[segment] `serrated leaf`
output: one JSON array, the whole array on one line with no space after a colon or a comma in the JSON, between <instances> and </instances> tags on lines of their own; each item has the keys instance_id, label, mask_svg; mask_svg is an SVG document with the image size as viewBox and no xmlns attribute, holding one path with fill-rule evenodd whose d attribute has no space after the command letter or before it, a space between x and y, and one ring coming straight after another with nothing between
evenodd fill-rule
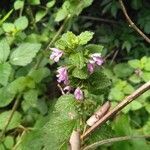
<instances>
[{"instance_id":1,"label":"serrated leaf","mask_svg":"<svg viewBox=\"0 0 150 150\"><path fill-rule=\"evenodd\" d=\"M45 135L43 139L44 143L44 146L45 150L54 149L52 150L57 150L61 148L67 141L69 138L74 126L75 126L77 115L75 111L75 106L76 102L73 96L74 95L64 95L60 97L56 103L55 108L55 110L51 114L49 122L45 125L44 129L45 133L44 135Z\"/></svg>"},{"instance_id":2,"label":"serrated leaf","mask_svg":"<svg viewBox=\"0 0 150 150\"><path fill-rule=\"evenodd\" d=\"M86 79L88 77L88 73L86 69L81 69L75 68L72 72L72 76L76 78L82 79Z\"/></svg>"},{"instance_id":3,"label":"serrated leaf","mask_svg":"<svg viewBox=\"0 0 150 150\"><path fill-rule=\"evenodd\" d=\"M28 24L28 20L26 16L21 16L23 17L20 17L16 20L15 20L14 24L17 30L23 30L27 28Z\"/></svg>"},{"instance_id":4,"label":"serrated leaf","mask_svg":"<svg viewBox=\"0 0 150 150\"><path fill-rule=\"evenodd\" d=\"M91 75L88 79L88 88L91 93L98 95L100 95L104 93L108 92L109 88L111 84L110 80L109 80L105 74L101 71L97 71L92 74Z\"/></svg>"},{"instance_id":5,"label":"serrated leaf","mask_svg":"<svg viewBox=\"0 0 150 150\"><path fill-rule=\"evenodd\" d=\"M32 59L36 56L36 53L40 50L41 46L41 44L35 43L22 43L24 44L20 44L20 46L13 51L10 57L10 60L11 64L16 65L22 66L26 66L27 64L31 63Z\"/></svg>"},{"instance_id":6,"label":"serrated leaf","mask_svg":"<svg viewBox=\"0 0 150 150\"><path fill-rule=\"evenodd\" d=\"M93 44L88 44L86 47L86 49L88 49L90 53L102 53L102 51L104 47L105 46Z\"/></svg>"},{"instance_id":7,"label":"serrated leaf","mask_svg":"<svg viewBox=\"0 0 150 150\"><path fill-rule=\"evenodd\" d=\"M89 31L84 31L86 32L83 32L78 36L79 40L79 45L84 45L88 43L93 37L94 33Z\"/></svg>"},{"instance_id":8,"label":"serrated leaf","mask_svg":"<svg viewBox=\"0 0 150 150\"><path fill-rule=\"evenodd\" d=\"M3 84L1 85L6 86L8 82L9 77L11 73L11 67L9 63L2 63L4 64L0 64L0 84Z\"/></svg>"},{"instance_id":9,"label":"serrated leaf","mask_svg":"<svg viewBox=\"0 0 150 150\"><path fill-rule=\"evenodd\" d=\"M9 55L10 51L10 47L6 39L2 39L0 42L0 63L2 63L6 61Z\"/></svg>"},{"instance_id":10,"label":"serrated leaf","mask_svg":"<svg viewBox=\"0 0 150 150\"><path fill-rule=\"evenodd\" d=\"M16 2L15 0L14 6L15 10L21 9L24 5L24 1L18 0Z\"/></svg>"},{"instance_id":11,"label":"serrated leaf","mask_svg":"<svg viewBox=\"0 0 150 150\"><path fill-rule=\"evenodd\" d=\"M20 113L16 111L13 116L7 128L7 131L16 127L20 124L21 120L21 114ZM7 121L10 116L10 114L13 112L11 111L6 111L0 114L0 118L1 122L0 127L1 131L3 129Z\"/></svg>"},{"instance_id":12,"label":"serrated leaf","mask_svg":"<svg viewBox=\"0 0 150 150\"><path fill-rule=\"evenodd\" d=\"M81 69L85 66L84 62L84 58L82 53L78 53L70 55L69 60L71 65L75 66L79 69Z\"/></svg>"}]
</instances>

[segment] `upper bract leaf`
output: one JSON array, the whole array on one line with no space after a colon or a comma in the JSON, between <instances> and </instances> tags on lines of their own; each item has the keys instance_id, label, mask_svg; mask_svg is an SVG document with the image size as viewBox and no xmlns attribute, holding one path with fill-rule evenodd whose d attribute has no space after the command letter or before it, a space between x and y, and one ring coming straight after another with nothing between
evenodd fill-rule
<instances>
[{"instance_id":1,"label":"upper bract leaf","mask_svg":"<svg viewBox=\"0 0 150 150\"><path fill-rule=\"evenodd\" d=\"M88 31L84 31L86 32L83 32L78 36L79 40L79 45L84 45L88 43L93 37L93 34L95 33Z\"/></svg>"},{"instance_id":2,"label":"upper bract leaf","mask_svg":"<svg viewBox=\"0 0 150 150\"><path fill-rule=\"evenodd\" d=\"M11 64L21 66L25 66L30 63L35 56L38 51L40 50L41 46L41 44L35 43L24 43L19 46L19 47L14 50L10 57L10 60Z\"/></svg>"}]
</instances>

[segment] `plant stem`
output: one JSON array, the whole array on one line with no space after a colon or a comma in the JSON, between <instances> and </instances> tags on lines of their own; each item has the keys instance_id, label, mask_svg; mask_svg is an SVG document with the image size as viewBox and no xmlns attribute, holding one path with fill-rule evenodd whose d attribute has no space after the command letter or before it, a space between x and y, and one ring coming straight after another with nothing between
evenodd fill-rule
<instances>
[{"instance_id":1,"label":"plant stem","mask_svg":"<svg viewBox=\"0 0 150 150\"><path fill-rule=\"evenodd\" d=\"M133 140L141 138L150 138L150 135L143 135L139 136L129 136L117 137L103 140L96 142L84 148L83 150L92 150L98 147L99 146L106 144L117 142L122 141L129 140Z\"/></svg>"},{"instance_id":2,"label":"plant stem","mask_svg":"<svg viewBox=\"0 0 150 150\"><path fill-rule=\"evenodd\" d=\"M125 16L127 21L128 21L129 25L129 27L131 27L142 36L145 40L146 41L150 44L150 38L145 35L134 23L130 18L128 14L127 13L126 9L122 0L119 0L120 5L123 12Z\"/></svg>"},{"instance_id":3,"label":"plant stem","mask_svg":"<svg viewBox=\"0 0 150 150\"><path fill-rule=\"evenodd\" d=\"M24 131L23 132L19 140L14 146L12 149L12 150L16 150L18 146L19 146L22 141L22 139L26 132L26 130Z\"/></svg>"},{"instance_id":4,"label":"plant stem","mask_svg":"<svg viewBox=\"0 0 150 150\"><path fill-rule=\"evenodd\" d=\"M52 45L61 33L63 30L65 26L68 21L68 19L71 17L69 16L67 17L66 18L63 23L60 27L58 31L57 31L55 35L49 43L47 47L46 46L46 50L48 50L50 46L51 48Z\"/></svg>"},{"instance_id":5,"label":"plant stem","mask_svg":"<svg viewBox=\"0 0 150 150\"><path fill-rule=\"evenodd\" d=\"M70 17L69 16L67 17L66 18L63 23L60 27L58 31L57 31L55 35L49 43L45 49L46 52L49 48L49 47L53 46L52 45L61 33L63 30ZM39 59L39 60L36 64L34 68L35 69L37 69L39 66L44 57L44 54L42 54L42 55Z\"/></svg>"},{"instance_id":6,"label":"plant stem","mask_svg":"<svg viewBox=\"0 0 150 150\"><path fill-rule=\"evenodd\" d=\"M127 105L130 103L145 92L149 90L150 88L150 81L146 83L140 87L131 94L123 99L118 105L111 110L104 116L92 126L83 134L81 136L81 140L83 140L85 138L95 130L110 119L113 116L121 110Z\"/></svg>"},{"instance_id":7,"label":"plant stem","mask_svg":"<svg viewBox=\"0 0 150 150\"><path fill-rule=\"evenodd\" d=\"M13 116L16 110L19 103L19 102L21 95L20 93L17 97L12 109L12 111L9 117L8 116L8 120L7 120L5 125L1 133L0 138L2 139L5 135L5 133L9 124L10 123Z\"/></svg>"}]
</instances>

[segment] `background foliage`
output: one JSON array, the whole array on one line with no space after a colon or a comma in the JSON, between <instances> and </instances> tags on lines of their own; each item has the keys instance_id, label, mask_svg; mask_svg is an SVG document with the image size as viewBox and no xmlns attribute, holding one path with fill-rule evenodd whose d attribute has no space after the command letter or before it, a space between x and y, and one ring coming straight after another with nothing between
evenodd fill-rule
<instances>
[{"instance_id":1,"label":"background foliage","mask_svg":"<svg viewBox=\"0 0 150 150\"><path fill-rule=\"evenodd\" d=\"M66 149L67 143L73 128L79 126L79 117L84 121L91 115L98 106L108 99L115 105L125 97L131 93L142 84L150 80L150 46L134 30L129 27L121 10L117 0L104 0L100 1L88 0L66 0L62 1L50 0L25 0L17 0L7 1L1 0L0 3L0 95L0 130L2 134L10 115L14 107L14 103L19 99L18 106L5 132L5 136L1 137L0 150L28 150L32 149L35 150ZM148 91L141 96L122 110L122 112L89 137L83 144L84 146L99 140L112 137L126 135L150 134L150 92ZM92 88L88 85L84 83L84 87L89 87L84 92L88 100L83 104L76 101L72 94L61 96L61 93L57 86L56 75L56 67L68 61L62 60L58 65L49 59L50 52L49 47L57 47L63 50L68 50L67 52L73 69L72 74L72 85L77 86L77 81L83 81L88 80L92 82ZM126 0L125 3L130 16L141 30L148 35L150 34L150 2L146 0ZM84 56L86 55L84 50L95 51L101 52L105 62L100 72L96 72L92 77L88 77L87 73L84 69L86 61L80 51L80 49L84 51ZM124 149L141 150L149 150L149 140L139 139L141 140L133 140L126 142L121 142L114 144L106 145L100 148L103 150L109 149L114 150ZM78 47L80 52L70 55L70 51ZM63 26L63 33L58 29ZM59 33L56 43L55 35ZM81 131L85 124L80 125ZM69 113L74 116L70 119ZM79 37L80 43L76 42ZM65 45L66 40L68 45Z\"/></svg>"}]
</instances>

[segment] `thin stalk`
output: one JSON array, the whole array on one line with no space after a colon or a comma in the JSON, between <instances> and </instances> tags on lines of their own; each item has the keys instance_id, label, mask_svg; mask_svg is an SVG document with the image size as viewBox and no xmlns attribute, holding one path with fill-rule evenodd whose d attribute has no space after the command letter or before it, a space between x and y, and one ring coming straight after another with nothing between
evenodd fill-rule
<instances>
[{"instance_id":1,"label":"thin stalk","mask_svg":"<svg viewBox=\"0 0 150 150\"><path fill-rule=\"evenodd\" d=\"M9 123L10 123L15 112L18 106L21 95L20 93L17 97L15 102L12 108L12 110L10 116L8 118L8 120L7 120L5 125L1 133L0 138L1 140L5 135L5 133L8 127Z\"/></svg>"},{"instance_id":2,"label":"thin stalk","mask_svg":"<svg viewBox=\"0 0 150 150\"><path fill-rule=\"evenodd\" d=\"M62 25L61 25L59 29L56 33L55 35L49 43L45 49L46 52L49 48L49 47L53 46L52 45L56 40L63 30L70 17L68 16L64 21ZM35 69L37 69L39 66L44 57L44 54L42 54L40 58L39 59L39 60L36 64L34 68Z\"/></svg>"},{"instance_id":3,"label":"thin stalk","mask_svg":"<svg viewBox=\"0 0 150 150\"><path fill-rule=\"evenodd\" d=\"M113 143L121 141L132 140L143 138L150 138L150 135L142 135L138 136L129 136L117 137L103 140L96 142L82 149L85 150L92 150L102 145L107 144Z\"/></svg>"}]
</instances>

